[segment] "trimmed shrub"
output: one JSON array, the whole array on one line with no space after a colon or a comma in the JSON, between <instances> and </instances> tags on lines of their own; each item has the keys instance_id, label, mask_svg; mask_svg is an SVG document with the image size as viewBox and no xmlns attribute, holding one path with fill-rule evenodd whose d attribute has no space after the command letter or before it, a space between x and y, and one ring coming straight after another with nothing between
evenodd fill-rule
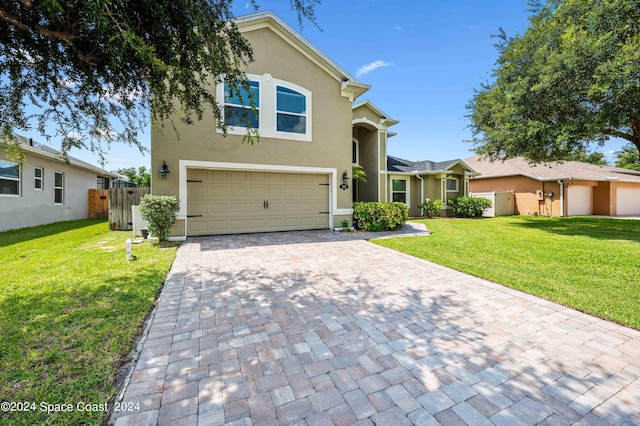
<instances>
[{"instance_id":1,"label":"trimmed shrub","mask_svg":"<svg viewBox=\"0 0 640 426\"><path fill-rule=\"evenodd\" d=\"M408 208L404 203L396 202L389 203L375 202L362 202L354 204L353 223L356 229L377 232L396 229L404 224L408 218Z\"/></svg>"},{"instance_id":2,"label":"trimmed shrub","mask_svg":"<svg viewBox=\"0 0 640 426\"><path fill-rule=\"evenodd\" d=\"M481 217L486 209L490 208L492 204L490 200L484 198L468 196L459 196L454 199L449 201L448 204L453 210L457 216L467 218Z\"/></svg>"},{"instance_id":3,"label":"trimmed shrub","mask_svg":"<svg viewBox=\"0 0 640 426\"><path fill-rule=\"evenodd\" d=\"M147 194L141 200L139 210L143 219L148 222L148 230L151 235L158 237L160 241L167 241L170 229L176 220L176 213L179 209L177 198L174 196L162 196Z\"/></svg>"},{"instance_id":4,"label":"trimmed shrub","mask_svg":"<svg viewBox=\"0 0 640 426\"><path fill-rule=\"evenodd\" d=\"M433 200L427 199L423 203L418 205L418 209L419 208L423 210L425 215L429 218L433 218L434 216L438 216L440 210L443 206L442 200L438 199Z\"/></svg>"}]
</instances>

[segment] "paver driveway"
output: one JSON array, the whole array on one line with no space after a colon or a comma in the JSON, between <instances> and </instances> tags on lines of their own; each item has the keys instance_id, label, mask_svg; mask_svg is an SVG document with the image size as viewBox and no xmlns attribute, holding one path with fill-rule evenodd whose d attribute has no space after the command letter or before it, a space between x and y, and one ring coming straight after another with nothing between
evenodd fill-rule
<instances>
[{"instance_id":1,"label":"paver driveway","mask_svg":"<svg viewBox=\"0 0 640 426\"><path fill-rule=\"evenodd\" d=\"M164 424L309 425L498 424L640 424L640 332L591 317L579 312L369 243L353 236L327 231L311 231L189 239L180 249L140 348L139 356L122 401L140 404L140 411L114 413L112 420L118 425Z\"/></svg>"}]
</instances>

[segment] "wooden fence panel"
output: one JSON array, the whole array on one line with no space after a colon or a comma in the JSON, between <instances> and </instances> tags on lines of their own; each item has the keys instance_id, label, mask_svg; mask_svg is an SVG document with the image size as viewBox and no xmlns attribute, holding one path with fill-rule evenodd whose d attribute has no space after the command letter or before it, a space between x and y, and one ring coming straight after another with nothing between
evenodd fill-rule
<instances>
[{"instance_id":1,"label":"wooden fence panel","mask_svg":"<svg viewBox=\"0 0 640 426\"><path fill-rule=\"evenodd\" d=\"M107 219L109 210L109 190L103 189L89 189L88 194L88 219Z\"/></svg>"},{"instance_id":2,"label":"wooden fence panel","mask_svg":"<svg viewBox=\"0 0 640 426\"><path fill-rule=\"evenodd\" d=\"M150 188L130 187L125 187L121 188L111 188L109 191L109 228L112 230L133 230L132 205L139 205L141 198L145 195L150 193Z\"/></svg>"}]
</instances>

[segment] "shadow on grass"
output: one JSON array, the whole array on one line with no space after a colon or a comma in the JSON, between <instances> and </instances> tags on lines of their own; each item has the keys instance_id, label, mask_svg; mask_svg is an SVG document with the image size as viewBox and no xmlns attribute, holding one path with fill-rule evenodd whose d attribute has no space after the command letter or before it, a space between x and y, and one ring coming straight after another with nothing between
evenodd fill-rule
<instances>
[{"instance_id":1,"label":"shadow on grass","mask_svg":"<svg viewBox=\"0 0 640 426\"><path fill-rule=\"evenodd\" d=\"M634 220L581 217L549 218L535 218L523 217L525 219L512 225L531 229L535 229L559 235L570 236L583 236L605 240L627 240L640 242L640 221Z\"/></svg>"},{"instance_id":2,"label":"shadow on grass","mask_svg":"<svg viewBox=\"0 0 640 426\"><path fill-rule=\"evenodd\" d=\"M0 343L0 401L35 402L36 410L0 413L0 423L15 424L103 424L107 413L101 412L78 411L75 406L78 402L103 404L112 397L120 384L117 380L118 369L128 360L144 320L152 308L164 280L164 271L144 270L133 276L106 279L102 282L65 288L65 284L59 283L51 290L34 290L0 298L0 327L3 337ZM75 404L72 412L57 411L50 413L41 410L40 402L55 404Z\"/></svg>"},{"instance_id":3,"label":"shadow on grass","mask_svg":"<svg viewBox=\"0 0 640 426\"><path fill-rule=\"evenodd\" d=\"M42 238L98 224L108 222L104 219L88 219L84 220L77 220L57 222L55 223L0 232L0 247L3 247L35 239Z\"/></svg>"}]
</instances>

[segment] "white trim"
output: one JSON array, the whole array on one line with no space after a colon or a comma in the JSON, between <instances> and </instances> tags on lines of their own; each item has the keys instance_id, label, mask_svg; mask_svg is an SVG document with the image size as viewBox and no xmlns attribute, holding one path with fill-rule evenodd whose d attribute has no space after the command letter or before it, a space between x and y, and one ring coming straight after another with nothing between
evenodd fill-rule
<instances>
[{"instance_id":1,"label":"white trim","mask_svg":"<svg viewBox=\"0 0 640 426\"><path fill-rule=\"evenodd\" d=\"M43 191L44 189L44 168L40 167L34 167L34 190L39 191ZM40 182L40 188L37 188L35 182L39 180ZM40 170L40 177L36 176L36 170Z\"/></svg>"},{"instance_id":2,"label":"white trim","mask_svg":"<svg viewBox=\"0 0 640 426\"><path fill-rule=\"evenodd\" d=\"M390 176L390 197L388 201L393 202L393 193L400 193L404 192L406 196L405 198L406 200L404 204L410 207L410 192L411 178L403 176L395 177L395 179L393 175ZM393 191L393 180L404 180L406 184L405 191Z\"/></svg>"},{"instance_id":3,"label":"white trim","mask_svg":"<svg viewBox=\"0 0 640 426\"><path fill-rule=\"evenodd\" d=\"M262 75L252 74L247 74L247 80L259 83L258 107L256 108L259 114L258 119L258 129L252 129L258 131L261 137L300 141L311 142L312 138L312 92L299 85L284 80L273 78L270 74L266 73ZM277 130L277 86L291 89L305 96L305 128L306 132L303 134L299 133L285 132ZM224 121L224 109L225 103L224 82L216 84L216 97L223 114ZM245 135L248 129L244 127L239 127L227 126L227 133L235 135ZM222 129L218 128L217 133L223 133Z\"/></svg>"},{"instance_id":4,"label":"white trim","mask_svg":"<svg viewBox=\"0 0 640 426\"><path fill-rule=\"evenodd\" d=\"M64 205L65 201L65 176L64 172L54 171L54 177L53 181L54 191L54 205ZM62 202L58 203L56 201L56 190L57 190L60 189L62 193ZM57 185L56 187L56 174L61 174L62 176L62 186L58 187Z\"/></svg>"},{"instance_id":5,"label":"white trim","mask_svg":"<svg viewBox=\"0 0 640 426\"><path fill-rule=\"evenodd\" d=\"M371 126L378 130L382 130L382 125L379 123L377 123L368 119L364 117L356 119L352 119L352 125L362 124L366 124Z\"/></svg>"},{"instance_id":6,"label":"white trim","mask_svg":"<svg viewBox=\"0 0 640 426\"><path fill-rule=\"evenodd\" d=\"M337 209L337 177L338 173L336 168L328 168L301 166L275 165L265 164L219 162L189 160L179 160L179 191L178 195L179 203L179 211L176 215L176 219L184 219L186 224L187 214L187 168L253 171L283 172L294 173L321 174L329 174L329 228L333 229L333 216L337 214L350 214L348 213L336 213L336 211L346 211L347 209Z\"/></svg>"},{"instance_id":7,"label":"white trim","mask_svg":"<svg viewBox=\"0 0 640 426\"><path fill-rule=\"evenodd\" d=\"M333 214L336 215L346 215L353 214L353 208L349 208L347 209L334 209Z\"/></svg>"},{"instance_id":8,"label":"white trim","mask_svg":"<svg viewBox=\"0 0 640 426\"><path fill-rule=\"evenodd\" d=\"M355 165L359 165L359 160L360 156L359 151L359 141L357 138L353 137L352 138L352 164ZM356 160L357 161L353 162L353 147L354 143L356 146Z\"/></svg>"},{"instance_id":9,"label":"white trim","mask_svg":"<svg viewBox=\"0 0 640 426\"><path fill-rule=\"evenodd\" d=\"M459 178L447 176L444 180L445 182L445 188L446 192L460 192L460 187L459 189L460 183ZM447 182L450 180L454 180L456 183L456 189L452 190L449 190L447 187L446 181Z\"/></svg>"},{"instance_id":10,"label":"white trim","mask_svg":"<svg viewBox=\"0 0 640 426\"><path fill-rule=\"evenodd\" d=\"M17 186L18 194L8 194L0 193L0 197L21 197L22 193L22 189L23 173L19 164L15 162L4 159L0 159L0 162L4 162L18 166L18 178L8 177L5 176L0 178L0 179L13 182L17 182Z\"/></svg>"}]
</instances>

